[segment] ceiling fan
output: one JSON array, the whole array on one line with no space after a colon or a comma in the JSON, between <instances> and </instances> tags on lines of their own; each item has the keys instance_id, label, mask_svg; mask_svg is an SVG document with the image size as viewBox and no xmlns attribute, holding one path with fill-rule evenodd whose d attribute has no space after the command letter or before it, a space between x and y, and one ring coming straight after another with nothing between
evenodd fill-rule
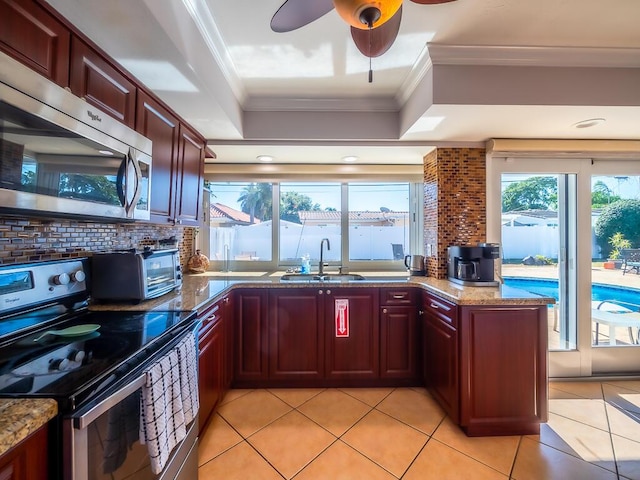
<instances>
[{"instance_id":1,"label":"ceiling fan","mask_svg":"<svg viewBox=\"0 0 640 480\"><path fill-rule=\"evenodd\" d=\"M274 15L271 21L271 29L275 32L288 32L303 27L326 14L335 8L338 13L351 27L351 34L355 44L359 51L369 58L370 62L369 75L369 84L372 80L371 58L380 56L386 52L394 42L399 32L402 10L402 0L286 0ZM419 4L438 4L447 3L456 0L410 0Z\"/></svg>"}]
</instances>

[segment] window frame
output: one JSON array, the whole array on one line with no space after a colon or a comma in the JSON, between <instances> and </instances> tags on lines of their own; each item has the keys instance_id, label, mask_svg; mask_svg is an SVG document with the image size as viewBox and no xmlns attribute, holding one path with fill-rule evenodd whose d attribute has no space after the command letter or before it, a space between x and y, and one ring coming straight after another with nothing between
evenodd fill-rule
<instances>
[{"instance_id":1,"label":"window frame","mask_svg":"<svg viewBox=\"0 0 640 480\"><path fill-rule=\"evenodd\" d=\"M349 261L349 243L348 190L350 184L367 183L406 183L409 187L409 200L408 205L410 226L409 231L408 246L404 254L422 254L424 249L423 242L423 203L422 199L423 185L412 179L394 178L387 182L376 178L364 179L334 182L340 184L341 204L341 261L329 262L329 269L335 269L340 266L351 271L378 272L407 272L403 260ZM298 267L300 262L295 260L283 261L279 260L280 250L280 200L281 184L299 181L305 183L315 183L296 179L278 181L270 179L253 178L249 180L244 178L235 180L229 179L210 182L210 192L215 194L215 183L270 183L272 187L272 231L271 260L267 261L236 260L230 259L226 263L222 260L211 259L210 270L215 271L248 272L270 272L291 269ZM317 271L318 265L311 265L312 272ZM318 182L325 183L325 179Z\"/></svg>"}]
</instances>

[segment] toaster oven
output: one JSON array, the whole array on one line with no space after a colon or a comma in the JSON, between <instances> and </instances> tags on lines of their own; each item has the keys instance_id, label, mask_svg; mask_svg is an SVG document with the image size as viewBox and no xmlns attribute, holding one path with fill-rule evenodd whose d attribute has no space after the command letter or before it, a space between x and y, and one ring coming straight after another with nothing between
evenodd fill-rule
<instances>
[{"instance_id":1,"label":"toaster oven","mask_svg":"<svg viewBox=\"0 0 640 480\"><path fill-rule=\"evenodd\" d=\"M129 250L94 254L91 258L91 295L94 300L101 301L127 301L138 302L158 297L181 287L182 281L182 275L178 249L154 250L146 249L142 251L133 249Z\"/></svg>"}]
</instances>

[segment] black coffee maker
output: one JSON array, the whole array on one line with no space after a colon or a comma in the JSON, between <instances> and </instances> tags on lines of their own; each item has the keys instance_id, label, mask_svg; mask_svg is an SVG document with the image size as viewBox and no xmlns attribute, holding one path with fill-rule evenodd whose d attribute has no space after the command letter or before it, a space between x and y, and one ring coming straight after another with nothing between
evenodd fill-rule
<instances>
[{"instance_id":1,"label":"black coffee maker","mask_svg":"<svg viewBox=\"0 0 640 480\"><path fill-rule=\"evenodd\" d=\"M480 243L476 246L452 246L448 247L448 277L450 281L463 285L474 286L496 286L500 283L494 280L495 266L496 259L500 258L500 249L499 244L484 243Z\"/></svg>"}]
</instances>

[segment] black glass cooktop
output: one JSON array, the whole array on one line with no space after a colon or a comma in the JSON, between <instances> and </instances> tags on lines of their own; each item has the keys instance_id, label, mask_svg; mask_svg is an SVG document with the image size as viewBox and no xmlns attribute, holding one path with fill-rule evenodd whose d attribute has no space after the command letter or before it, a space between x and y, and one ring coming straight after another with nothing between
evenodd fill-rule
<instances>
[{"instance_id":1,"label":"black glass cooktop","mask_svg":"<svg viewBox=\"0 0 640 480\"><path fill-rule=\"evenodd\" d=\"M51 397L75 407L78 398L85 398L93 392L104 389L127 373L136 369L154 352L159 350L194 322L195 316L193 312L180 311L108 312L89 312L85 311L57 323L47 325L46 329L39 329L4 341L0 349L0 397L24 396Z\"/></svg>"}]
</instances>

